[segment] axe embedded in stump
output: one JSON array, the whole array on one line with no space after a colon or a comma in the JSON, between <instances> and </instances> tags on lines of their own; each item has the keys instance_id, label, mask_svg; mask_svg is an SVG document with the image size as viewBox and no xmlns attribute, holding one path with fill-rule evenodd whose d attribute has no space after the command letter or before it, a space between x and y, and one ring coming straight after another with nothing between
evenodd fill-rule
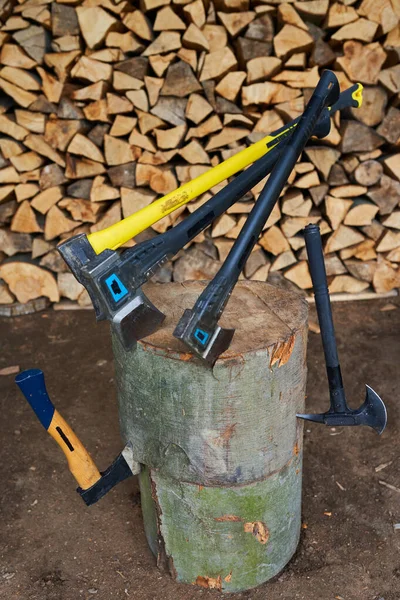
<instances>
[{"instance_id":1,"label":"axe embedded in stump","mask_svg":"<svg viewBox=\"0 0 400 600\"><path fill-rule=\"evenodd\" d=\"M220 355L229 348L235 330L222 328L218 322L237 282L241 272L290 175L297 161L314 130L315 126L326 107L334 105L339 99L339 83L333 71L325 70L304 111L288 144L284 146L271 174L258 199L251 211L224 263L214 278L202 292L192 309L186 309L174 331L174 336L183 342L193 353L211 367Z\"/></svg>"},{"instance_id":2,"label":"axe embedded in stump","mask_svg":"<svg viewBox=\"0 0 400 600\"><path fill-rule=\"evenodd\" d=\"M87 450L73 431L55 408L50 399L47 392L43 372L38 369L31 369L18 374L15 380L30 405L41 423L62 449L67 459L69 468L79 485L77 491L88 506L95 503L117 484L132 475L139 473L140 465L133 460L132 447L129 442L120 454L105 472L100 473Z\"/></svg>"},{"instance_id":3,"label":"axe embedded in stump","mask_svg":"<svg viewBox=\"0 0 400 600\"><path fill-rule=\"evenodd\" d=\"M387 419L386 408L382 400L374 390L367 385L365 402L358 409L354 410L348 407L343 384L338 356L329 294L319 226L310 224L304 230L309 265L312 281L325 358L330 394L330 408L326 413L318 414L297 414L299 418L317 422L330 426L348 426L365 425L371 427L381 434L386 427Z\"/></svg>"}]
</instances>

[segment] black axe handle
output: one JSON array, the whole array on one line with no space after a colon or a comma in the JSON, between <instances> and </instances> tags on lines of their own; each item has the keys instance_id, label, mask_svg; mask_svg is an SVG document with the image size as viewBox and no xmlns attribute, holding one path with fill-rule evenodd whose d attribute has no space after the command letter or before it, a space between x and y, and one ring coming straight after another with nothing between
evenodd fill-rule
<instances>
[{"instance_id":1,"label":"black axe handle","mask_svg":"<svg viewBox=\"0 0 400 600\"><path fill-rule=\"evenodd\" d=\"M348 410L346 402L338 355L336 340L333 321L330 297L328 287L320 230L319 226L314 224L308 224L304 230L304 235L306 246L309 266L313 287L324 352L331 402L331 410L334 412L344 412Z\"/></svg>"},{"instance_id":2,"label":"black axe handle","mask_svg":"<svg viewBox=\"0 0 400 600\"><path fill-rule=\"evenodd\" d=\"M285 184L303 149L313 132L316 124L325 107L333 104L339 99L339 86L336 76L332 71L325 70L288 144L285 145L268 180L239 235L224 264L214 278L202 293L198 299L193 310L199 313L199 318L208 315L213 319L219 319L243 268Z\"/></svg>"}]
</instances>

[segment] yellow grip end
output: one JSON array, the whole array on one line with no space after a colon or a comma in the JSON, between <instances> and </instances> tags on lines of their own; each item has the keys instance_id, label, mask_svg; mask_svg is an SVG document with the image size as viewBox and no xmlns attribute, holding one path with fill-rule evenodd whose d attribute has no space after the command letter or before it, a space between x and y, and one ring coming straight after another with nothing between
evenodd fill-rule
<instances>
[{"instance_id":1,"label":"yellow grip end","mask_svg":"<svg viewBox=\"0 0 400 600\"><path fill-rule=\"evenodd\" d=\"M67 459L69 469L80 487L85 490L89 488L100 479L101 475L87 450L62 416L55 410L51 423L47 431L58 444L64 453Z\"/></svg>"},{"instance_id":2,"label":"yellow grip end","mask_svg":"<svg viewBox=\"0 0 400 600\"><path fill-rule=\"evenodd\" d=\"M357 89L353 92L352 97L357 103L359 109L362 105L363 101L363 85L360 83L356 84L358 85Z\"/></svg>"}]
</instances>

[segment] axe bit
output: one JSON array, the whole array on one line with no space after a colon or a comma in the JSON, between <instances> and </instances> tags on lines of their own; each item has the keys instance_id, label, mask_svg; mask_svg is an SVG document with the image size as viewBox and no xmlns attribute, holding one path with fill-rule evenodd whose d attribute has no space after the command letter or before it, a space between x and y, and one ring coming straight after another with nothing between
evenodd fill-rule
<instances>
[{"instance_id":1,"label":"axe bit","mask_svg":"<svg viewBox=\"0 0 400 600\"><path fill-rule=\"evenodd\" d=\"M297 417L331 426L350 426L363 425L371 427L381 434L386 427L387 419L387 413L386 408L382 400L370 386L366 385L366 395L364 403L356 410L350 409L347 404L338 356L332 313L319 225L309 224L304 231L308 259L323 346L330 394L330 408L326 413L318 414L298 414Z\"/></svg>"},{"instance_id":2,"label":"axe bit","mask_svg":"<svg viewBox=\"0 0 400 600\"><path fill-rule=\"evenodd\" d=\"M43 372L38 369L31 369L20 373L16 376L15 381L43 426L59 445L66 456L69 468L79 486L77 491L88 507L100 499L118 483L131 476L140 472L140 464L133 460L132 444L129 442L112 464L105 472L100 473L87 450L73 431L55 408L50 399L47 392Z\"/></svg>"},{"instance_id":3,"label":"axe bit","mask_svg":"<svg viewBox=\"0 0 400 600\"><path fill-rule=\"evenodd\" d=\"M58 246L58 250L78 281L87 289L94 306L97 320L108 319L126 350L132 349L136 341L149 335L161 324L165 317L143 293L141 286L146 283L155 271L253 187L272 169L284 145L300 120L296 119L270 136L269 151L218 193L213 198L168 232L125 251L121 255L114 250L106 249L97 255L85 233L69 239ZM338 101L329 108L324 110L313 131L313 135L322 138L329 134L330 124L329 116L347 107L362 105L362 86L357 84L340 94Z\"/></svg>"},{"instance_id":4,"label":"axe bit","mask_svg":"<svg viewBox=\"0 0 400 600\"><path fill-rule=\"evenodd\" d=\"M201 294L192 309L186 309L174 332L174 336L184 342L192 352L209 365L213 365L220 354L228 348L234 334L234 329L224 329L217 324L219 320L243 268L259 236L278 199L283 188L303 149L313 132L315 124L326 106L332 105L339 98L339 85L334 72L325 70L289 142L284 148L268 180L221 269Z\"/></svg>"}]
</instances>

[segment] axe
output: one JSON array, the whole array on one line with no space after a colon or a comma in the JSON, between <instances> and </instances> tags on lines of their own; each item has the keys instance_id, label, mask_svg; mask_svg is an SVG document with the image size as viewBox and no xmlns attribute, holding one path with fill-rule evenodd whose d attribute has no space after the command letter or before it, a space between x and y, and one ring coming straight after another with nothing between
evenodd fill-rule
<instances>
[{"instance_id":1,"label":"axe","mask_svg":"<svg viewBox=\"0 0 400 600\"><path fill-rule=\"evenodd\" d=\"M318 225L311 224L305 227L304 234L310 271L313 287L325 358L330 398L330 408L326 413L318 414L298 414L297 417L331 426L350 426L363 425L371 427L381 434L386 427L387 419L387 412L383 401L373 389L367 385L365 401L358 409L354 410L348 407L343 384L338 356L331 306L321 240L320 230Z\"/></svg>"},{"instance_id":2,"label":"axe","mask_svg":"<svg viewBox=\"0 0 400 600\"><path fill-rule=\"evenodd\" d=\"M73 273L83 256L84 250L88 254L86 261L91 260L93 253L98 254L107 249L115 250L147 228L159 220L249 165L263 156L291 134L298 121L298 118L286 125L189 182L119 222L101 231L90 234L86 238L87 243L84 249L82 245L81 236L70 238L68 248L68 252L64 252L65 245L60 245L59 250ZM362 85L358 83L342 93L337 105L333 106L322 114L319 122L316 126L315 136L322 137L327 125L330 115L337 111L350 106L357 107L362 104Z\"/></svg>"},{"instance_id":3,"label":"axe","mask_svg":"<svg viewBox=\"0 0 400 600\"><path fill-rule=\"evenodd\" d=\"M272 151L257 161L205 204L168 232L125 251L120 255L116 251L107 249L97 255L85 234L81 234L61 244L58 249L79 282L85 286L92 300L97 320L108 319L125 348L129 350L137 340L151 334L163 320L165 316L150 302L140 287L147 282L157 269L173 256L186 244L195 237L260 181L264 176L270 172L282 149L282 144L286 144L295 126L290 124L284 131ZM341 94L337 103L332 106L329 113L325 109L324 114L329 115L350 105L359 106L362 100L362 85L356 84ZM323 137L329 133L330 118L320 118L313 132L317 137Z\"/></svg>"},{"instance_id":4,"label":"axe","mask_svg":"<svg viewBox=\"0 0 400 600\"><path fill-rule=\"evenodd\" d=\"M176 338L182 340L191 351L209 365L213 365L220 354L228 348L234 334L234 329L225 329L217 324L243 268L289 176L312 133L316 123L325 107L333 104L339 98L339 84L333 71L325 70L322 75L318 84L289 142L284 148L268 180L221 269L201 294L192 309L186 309L174 332Z\"/></svg>"},{"instance_id":5,"label":"axe","mask_svg":"<svg viewBox=\"0 0 400 600\"><path fill-rule=\"evenodd\" d=\"M73 431L55 408L50 399L47 392L43 372L38 369L31 369L20 373L16 376L15 381L43 426L58 444L66 456L69 468L79 486L77 491L88 506L92 505L100 499L118 483L131 476L140 472L140 464L133 460L132 446L129 442L109 468L105 471L100 473L87 450Z\"/></svg>"}]
</instances>

